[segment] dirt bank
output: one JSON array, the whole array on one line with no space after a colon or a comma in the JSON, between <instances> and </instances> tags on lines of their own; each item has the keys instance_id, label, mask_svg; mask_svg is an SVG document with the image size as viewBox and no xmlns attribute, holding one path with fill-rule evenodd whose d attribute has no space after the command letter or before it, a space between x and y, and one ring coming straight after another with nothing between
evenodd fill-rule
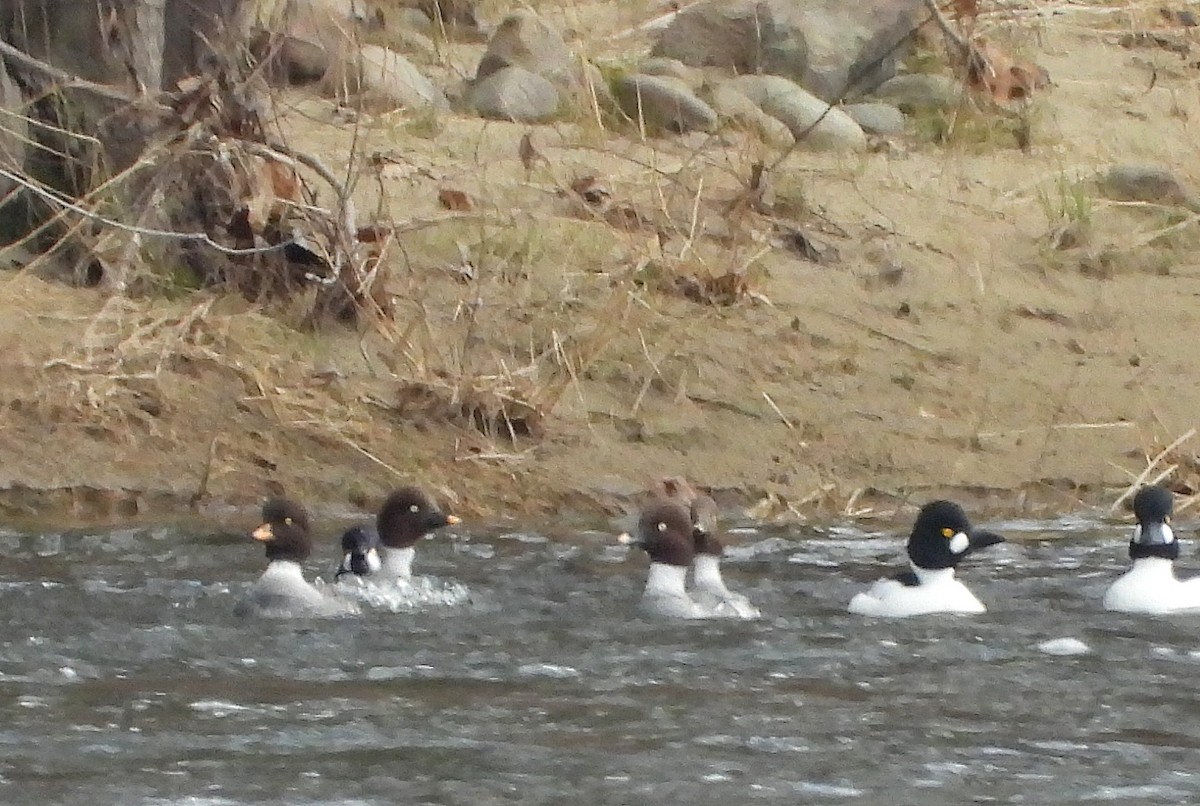
<instances>
[{"instance_id":1,"label":"dirt bank","mask_svg":"<svg viewBox=\"0 0 1200 806\"><path fill-rule=\"evenodd\" d=\"M458 512L486 516L608 512L658 474L682 473L746 505L770 496L802 513L836 513L954 492L1001 511L1040 505L1060 511L1112 501L1157 450L1198 424L1200 356L1193 343L1200 283L1196 228L1177 208L1105 201L1087 181L1115 161L1161 163L1188 180L1196 178L1197 70L1171 51L1117 45L1125 17L1077 13L1020 23L1017 39L1050 71L1056 86L1036 101L1030 150L1021 151L1004 125L978 123L935 145L915 135L860 157L793 153L773 178L776 212L826 247L820 263L779 242L779 222L740 209L735 199L754 162L773 154L740 132L645 141L585 123L537 127L531 136L542 159L527 171L517 155L525 127L458 117L363 116L356 127L323 101L297 94L278 99L292 143L341 168L350 155L385 154L359 181L359 210L385 209L402 227L399 247L388 254L398 315L394 326L312 334L293 329L289 312L178 289L156 299L110 299L13 270L0 278L0 487L9 513L112 518L172 511L194 503L252 505L268 492L287 491L311 502L364 507L398 482L421 481ZM731 305L706 305L663 290L664 274L718 275L745 268L752 293ZM620 227L585 215L562 190L588 174L655 223ZM533 434L512 433L488 419L501 401L528 403ZM1065 222L1087 231L1082 246L1056 249L1047 234ZM448 213L436 199L443 187L468 193L472 210ZM1191 470L1190 442L1172 455Z\"/></svg>"}]
</instances>

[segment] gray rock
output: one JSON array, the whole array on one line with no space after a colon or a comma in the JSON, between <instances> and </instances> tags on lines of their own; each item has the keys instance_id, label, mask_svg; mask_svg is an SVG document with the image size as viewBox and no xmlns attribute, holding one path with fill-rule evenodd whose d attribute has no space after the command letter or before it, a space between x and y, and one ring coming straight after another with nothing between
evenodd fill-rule
<instances>
[{"instance_id":1,"label":"gray rock","mask_svg":"<svg viewBox=\"0 0 1200 806\"><path fill-rule=\"evenodd\" d=\"M642 61L638 66L637 72L644 75L651 75L667 77L678 79L694 90L700 88L704 82L704 74L698 69L687 65L677 59L665 57L651 57Z\"/></svg>"},{"instance_id":2,"label":"gray rock","mask_svg":"<svg viewBox=\"0 0 1200 806\"><path fill-rule=\"evenodd\" d=\"M1112 166L1099 182L1100 189L1107 196L1117 200L1179 205L1194 205L1196 197L1178 176L1168 168L1151 165L1123 164Z\"/></svg>"},{"instance_id":3,"label":"gray rock","mask_svg":"<svg viewBox=\"0 0 1200 806\"><path fill-rule=\"evenodd\" d=\"M562 80L570 80L575 74L575 60L561 35L529 10L520 9L507 15L497 27L477 68L475 77L476 81L510 66L518 66L558 83Z\"/></svg>"},{"instance_id":4,"label":"gray rock","mask_svg":"<svg viewBox=\"0 0 1200 806\"><path fill-rule=\"evenodd\" d=\"M673 58L687 65L727 68L739 73L767 72L801 78L807 69L807 44L802 30L790 21L790 14L780 5L752 0L709 0L684 10L661 32L651 51L651 57Z\"/></svg>"},{"instance_id":5,"label":"gray rock","mask_svg":"<svg viewBox=\"0 0 1200 806\"><path fill-rule=\"evenodd\" d=\"M884 135L901 134L906 128L906 117L897 107L889 104L876 102L845 105L842 110L863 129L865 133Z\"/></svg>"},{"instance_id":6,"label":"gray rock","mask_svg":"<svg viewBox=\"0 0 1200 806\"><path fill-rule=\"evenodd\" d=\"M648 130L655 132L661 131L682 132L698 130L709 131L715 128L718 119L717 114L709 105L693 94L690 88L680 80L666 77L634 74L619 77L613 82L612 90L619 108L635 122L644 122Z\"/></svg>"},{"instance_id":7,"label":"gray rock","mask_svg":"<svg viewBox=\"0 0 1200 806\"><path fill-rule=\"evenodd\" d=\"M728 83L722 83L713 89L709 102L721 118L731 122L737 127L754 132L766 143L780 147L790 147L795 139L788 128L779 120L762 111L760 107Z\"/></svg>"},{"instance_id":8,"label":"gray rock","mask_svg":"<svg viewBox=\"0 0 1200 806\"><path fill-rule=\"evenodd\" d=\"M508 66L473 82L466 94L466 101L478 114L489 118L522 122L539 122L549 120L557 114L560 103L559 90L545 78L520 66Z\"/></svg>"},{"instance_id":9,"label":"gray rock","mask_svg":"<svg viewBox=\"0 0 1200 806\"><path fill-rule=\"evenodd\" d=\"M331 68L322 81L323 89L338 97L356 96L370 106L388 108L404 107L409 108L431 107L440 110L449 109L449 104L444 94L405 57L386 48L373 45L363 45L354 53L347 54L342 61Z\"/></svg>"},{"instance_id":10,"label":"gray rock","mask_svg":"<svg viewBox=\"0 0 1200 806\"><path fill-rule=\"evenodd\" d=\"M876 89L873 94L875 98L892 103L905 113L911 113L923 110L949 110L955 108L961 103L964 91L962 82L948 76L920 73L897 76L889 80Z\"/></svg>"},{"instance_id":11,"label":"gray rock","mask_svg":"<svg viewBox=\"0 0 1200 806\"><path fill-rule=\"evenodd\" d=\"M864 150L867 146L864 132L848 115L808 92L794 82L780 76L743 76L727 81L727 85L744 95L769 115L781 121L804 147L815 150Z\"/></svg>"},{"instance_id":12,"label":"gray rock","mask_svg":"<svg viewBox=\"0 0 1200 806\"><path fill-rule=\"evenodd\" d=\"M821 97L831 100L867 92L895 74L898 63L909 51L909 34L923 17L923 0L804 0L707 0L680 13L660 34L650 55L677 59L688 65L724 67L742 74L766 73L790 78Z\"/></svg>"},{"instance_id":13,"label":"gray rock","mask_svg":"<svg viewBox=\"0 0 1200 806\"><path fill-rule=\"evenodd\" d=\"M800 82L809 91L826 100L842 100L861 97L896 74L900 62L911 50L912 32L928 17L922 0L805 0L791 5L795 7L795 23L803 30L808 46L808 69Z\"/></svg>"},{"instance_id":14,"label":"gray rock","mask_svg":"<svg viewBox=\"0 0 1200 806\"><path fill-rule=\"evenodd\" d=\"M27 147L28 127L24 115L29 114L27 110L23 110L24 101L18 87L6 70L0 70L0 107L9 113L3 127L0 127L0 166L12 173L24 173ZM6 177L0 177L0 193L6 195L16 187L16 183Z\"/></svg>"},{"instance_id":15,"label":"gray rock","mask_svg":"<svg viewBox=\"0 0 1200 806\"><path fill-rule=\"evenodd\" d=\"M316 82L324 76L331 66L331 61L328 50L320 43L285 34L273 39L268 35L261 36L256 43L268 58L267 69L273 83L284 83L299 85Z\"/></svg>"}]
</instances>

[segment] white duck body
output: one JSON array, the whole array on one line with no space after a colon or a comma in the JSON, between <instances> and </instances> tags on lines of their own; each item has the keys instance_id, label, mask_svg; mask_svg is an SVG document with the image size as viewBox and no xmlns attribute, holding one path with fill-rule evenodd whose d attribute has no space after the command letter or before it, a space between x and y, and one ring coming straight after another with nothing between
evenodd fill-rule
<instances>
[{"instance_id":1,"label":"white duck body","mask_svg":"<svg viewBox=\"0 0 1200 806\"><path fill-rule=\"evenodd\" d=\"M235 614L245 616L285 617L290 616L327 616L350 615L359 612L358 607L346 600L326 594L305 579L300 563L288 560L273 560L258 580L251 586L246 595L235 607Z\"/></svg>"},{"instance_id":2,"label":"white duck body","mask_svg":"<svg viewBox=\"0 0 1200 806\"><path fill-rule=\"evenodd\" d=\"M704 606L693 599L686 589L687 567L658 562L651 562L639 607L643 612L652 615L673 618L697 619L710 618L718 615L714 608Z\"/></svg>"},{"instance_id":3,"label":"white duck body","mask_svg":"<svg viewBox=\"0 0 1200 806\"><path fill-rule=\"evenodd\" d=\"M692 598L700 606L727 617L747 619L756 619L761 617L761 611L745 596L728 589L723 579L720 568L720 558L710 554L697 554L694 560L693 569L694 575Z\"/></svg>"},{"instance_id":4,"label":"white duck body","mask_svg":"<svg viewBox=\"0 0 1200 806\"><path fill-rule=\"evenodd\" d=\"M1132 567L1109 587L1103 598L1103 607L1110 611L1147 614L1161 614L1185 611L1200 611L1200 577L1181 581L1175 576L1174 561L1158 557L1145 557L1134 561Z\"/></svg>"},{"instance_id":5,"label":"white duck body","mask_svg":"<svg viewBox=\"0 0 1200 806\"><path fill-rule=\"evenodd\" d=\"M972 615L986 612L986 607L962 582L956 579L953 568L931 570L912 567L917 584L908 585L896 578L880 579L867 591L856 594L849 603L849 612L870 617L906 617L937 613L946 613Z\"/></svg>"}]
</instances>

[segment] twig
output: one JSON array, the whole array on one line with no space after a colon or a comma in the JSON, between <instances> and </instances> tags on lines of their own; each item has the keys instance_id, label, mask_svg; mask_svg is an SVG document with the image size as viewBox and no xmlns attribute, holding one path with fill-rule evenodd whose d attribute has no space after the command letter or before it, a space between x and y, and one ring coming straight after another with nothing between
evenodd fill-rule
<instances>
[{"instance_id":1,"label":"twig","mask_svg":"<svg viewBox=\"0 0 1200 806\"><path fill-rule=\"evenodd\" d=\"M0 39L0 54L22 66L40 73L62 85L78 88L112 101L128 105L147 102L162 109L167 109L158 100L148 99L144 96L137 98L112 87L88 81L38 59Z\"/></svg>"},{"instance_id":2,"label":"twig","mask_svg":"<svg viewBox=\"0 0 1200 806\"><path fill-rule=\"evenodd\" d=\"M1058 424L1000 431L980 432L976 435L981 438L992 438L1004 436L1016 436L1029 433L1036 433L1044 429L1057 430L1083 430L1121 428L1131 428L1135 427L1133 423L1125 421L1102 423L1076 423Z\"/></svg>"},{"instance_id":3,"label":"twig","mask_svg":"<svg viewBox=\"0 0 1200 806\"><path fill-rule=\"evenodd\" d=\"M784 414L765 390L763 390L762 395L765 400L789 430L794 430L795 426Z\"/></svg>"},{"instance_id":4,"label":"twig","mask_svg":"<svg viewBox=\"0 0 1200 806\"><path fill-rule=\"evenodd\" d=\"M0 167L0 176L22 186L51 204L57 205L78 215L116 229L139 235L186 241L199 241L224 254L235 256L261 254L279 251L295 243L294 239L287 239L277 244L261 247L236 248L228 247L212 239L206 232L184 232L129 225L87 209L58 194L44 188L15 173Z\"/></svg>"},{"instance_id":5,"label":"twig","mask_svg":"<svg viewBox=\"0 0 1200 806\"><path fill-rule=\"evenodd\" d=\"M1115 513L1124 502L1130 497L1143 485L1154 469L1163 459L1169 453L1191 438L1196 434L1196 428L1191 428L1152 458L1145 469L1110 507L1110 513ZM1177 469L1177 465L1172 465L1167 472L1161 473L1152 483L1157 483L1164 479Z\"/></svg>"}]
</instances>

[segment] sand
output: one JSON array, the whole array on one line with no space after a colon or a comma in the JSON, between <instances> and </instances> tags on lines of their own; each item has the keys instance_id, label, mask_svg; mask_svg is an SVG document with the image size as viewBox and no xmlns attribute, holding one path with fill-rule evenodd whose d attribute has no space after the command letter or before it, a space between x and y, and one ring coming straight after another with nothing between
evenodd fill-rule
<instances>
[{"instance_id":1,"label":"sand","mask_svg":"<svg viewBox=\"0 0 1200 806\"><path fill-rule=\"evenodd\" d=\"M0 275L0 504L10 515L108 520L256 506L267 493L288 492L321 509L368 509L396 484L419 482L460 515L482 518L572 518L620 512L635 493L663 474L683 474L733 506L767 518L890 514L934 496L953 496L989 511L1055 513L1111 504L1163 448L1198 425L1200 354L1193 343L1200 291L1196 221L1178 206L1108 201L1090 180L1115 163L1162 164L1190 183L1196 179L1197 68L1167 49L1120 47L1120 34L1155 17L1116 6L1064 6L1062 15L985 17L994 35L1046 67L1055 82L1025 111L1032 137L1024 151L998 114L962 123L946 143L910 133L861 156L791 153L771 176L770 217L736 203L753 163L780 154L744 132L643 140L587 121L528 127L453 115L363 114L348 122L330 102L296 90L276 99L289 140L341 171L354 154L360 219L381 210L401 227L399 243L387 256L398 313L394 324L303 332L293 311L200 291L117 299L17 270ZM673 274L716 276L744 272L749 292L731 304L703 304L668 289ZM590 214L567 188L588 175L644 217L647 226L614 226ZM598 40L639 20L623 5L587 3L549 13ZM479 401L489 411L508 398L538 412L532 435L462 417L461 401ZM1179 465L1172 482L1183 492L1196 486L1191 438L1183 440L1159 466ZM466 192L473 209L447 212L437 201L445 187ZM821 260L808 260L786 242L794 229L818 243ZM598 46L601 58L646 47L634 37ZM468 72L472 49L450 49L442 66ZM518 155L527 131L541 158L527 171ZM380 173L362 163L374 151L389 157Z\"/></svg>"}]
</instances>

